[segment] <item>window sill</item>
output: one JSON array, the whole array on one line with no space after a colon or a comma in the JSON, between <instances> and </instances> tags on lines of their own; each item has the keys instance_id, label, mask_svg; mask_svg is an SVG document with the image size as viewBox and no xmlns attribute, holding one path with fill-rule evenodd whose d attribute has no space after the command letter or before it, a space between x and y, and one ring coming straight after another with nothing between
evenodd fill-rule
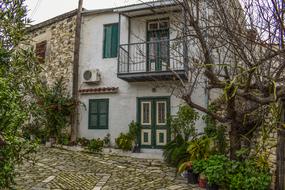
<instances>
[{"instance_id":1,"label":"window sill","mask_svg":"<svg viewBox=\"0 0 285 190\"><path fill-rule=\"evenodd\" d=\"M103 59L117 59L119 57L117 56L115 57L103 57Z\"/></svg>"},{"instance_id":2,"label":"window sill","mask_svg":"<svg viewBox=\"0 0 285 190\"><path fill-rule=\"evenodd\" d=\"M88 128L88 130L109 130L109 128Z\"/></svg>"}]
</instances>

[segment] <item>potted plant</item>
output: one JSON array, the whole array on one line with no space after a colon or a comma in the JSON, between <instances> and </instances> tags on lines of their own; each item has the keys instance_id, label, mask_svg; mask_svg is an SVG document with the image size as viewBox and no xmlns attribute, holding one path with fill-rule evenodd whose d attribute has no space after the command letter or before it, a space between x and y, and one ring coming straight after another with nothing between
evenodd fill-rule
<instances>
[{"instance_id":1,"label":"potted plant","mask_svg":"<svg viewBox=\"0 0 285 190\"><path fill-rule=\"evenodd\" d=\"M206 165L207 161L203 159L199 160L197 160L193 161L192 165L193 173L194 173L199 176L198 181L199 187L204 188L206 187L206 177L203 172L204 172Z\"/></svg>"},{"instance_id":2,"label":"potted plant","mask_svg":"<svg viewBox=\"0 0 285 190\"><path fill-rule=\"evenodd\" d=\"M212 139L205 136L201 136L203 137L194 137L191 141L187 143L187 155L189 155L188 159L191 160L181 164L179 168L179 172L182 173L183 171L187 171L188 183L190 183L194 184L198 182L198 177L205 169L206 160L212 153L213 145L212 147L213 143ZM204 181L204 176L202 176L201 181L202 184L204 184L205 180ZM192 163L193 162L195 166L193 168ZM204 186L206 186L205 185L201 185Z\"/></svg>"},{"instance_id":3,"label":"potted plant","mask_svg":"<svg viewBox=\"0 0 285 190\"><path fill-rule=\"evenodd\" d=\"M202 172L199 176L198 184L200 188L206 188L206 184L207 182L206 177Z\"/></svg>"},{"instance_id":4,"label":"potted plant","mask_svg":"<svg viewBox=\"0 0 285 190\"><path fill-rule=\"evenodd\" d=\"M188 176L187 174L187 182L191 184L198 184L199 174L194 173L193 170L194 169L188 169L187 172Z\"/></svg>"},{"instance_id":5,"label":"potted plant","mask_svg":"<svg viewBox=\"0 0 285 190\"><path fill-rule=\"evenodd\" d=\"M186 171L187 177L187 182L191 184L197 184L198 182L199 174L194 172L193 168L192 165L193 167L192 161L187 161L189 162L183 162L185 163L181 164L178 170L179 173L181 173L185 171Z\"/></svg>"},{"instance_id":6,"label":"potted plant","mask_svg":"<svg viewBox=\"0 0 285 190\"><path fill-rule=\"evenodd\" d=\"M206 163L205 169L203 172L205 175L207 179L207 183L206 188L208 190L218 190L220 185L221 186L224 185L226 182L226 177L228 172L227 172L230 167L230 161L226 156L222 155L212 155L214 156L210 156Z\"/></svg>"}]
</instances>

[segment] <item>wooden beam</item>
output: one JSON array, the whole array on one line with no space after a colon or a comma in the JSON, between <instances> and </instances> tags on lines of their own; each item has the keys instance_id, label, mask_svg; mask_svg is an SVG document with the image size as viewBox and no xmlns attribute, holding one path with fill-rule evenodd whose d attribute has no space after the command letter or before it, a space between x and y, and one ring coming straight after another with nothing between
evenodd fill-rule
<instances>
[{"instance_id":1,"label":"wooden beam","mask_svg":"<svg viewBox=\"0 0 285 190\"><path fill-rule=\"evenodd\" d=\"M83 0L79 0L78 5L77 15L76 22L75 38L74 51L73 70L73 83L72 96L76 103L75 109L74 110L72 114L71 123L71 142L75 142L77 137L78 131L78 118L79 110L78 106L79 98L78 86L79 70L79 57L80 45L81 25L81 19L82 21L81 15L83 8Z\"/></svg>"}]
</instances>

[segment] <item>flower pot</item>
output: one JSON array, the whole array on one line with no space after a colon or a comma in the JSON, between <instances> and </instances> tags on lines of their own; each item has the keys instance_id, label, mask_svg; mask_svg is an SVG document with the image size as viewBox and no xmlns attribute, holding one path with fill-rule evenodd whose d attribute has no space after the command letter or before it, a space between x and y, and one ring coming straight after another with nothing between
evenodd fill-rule
<instances>
[{"instance_id":1,"label":"flower pot","mask_svg":"<svg viewBox=\"0 0 285 190\"><path fill-rule=\"evenodd\" d=\"M200 178L199 179L198 184L200 188L206 188L206 179Z\"/></svg>"},{"instance_id":2,"label":"flower pot","mask_svg":"<svg viewBox=\"0 0 285 190\"><path fill-rule=\"evenodd\" d=\"M192 169L188 169L187 172L187 179L188 183L193 184L197 184L198 182L199 174L194 173Z\"/></svg>"},{"instance_id":3,"label":"flower pot","mask_svg":"<svg viewBox=\"0 0 285 190\"><path fill-rule=\"evenodd\" d=\"M208 181L206 184L206 190L219 190L219 186L215 184L210 184L212 185L208 184Z\"/></svg>"},{"instance_id":4,"label":"flower pot","mask_svg":"<svg viewBox=\"0 0 285 190\"><path fill-rule=\"evenodd\" d=\"M138 144L136 144L133 146L132 153L140 153L140 148Z\"/></svg>"}]
</instances>

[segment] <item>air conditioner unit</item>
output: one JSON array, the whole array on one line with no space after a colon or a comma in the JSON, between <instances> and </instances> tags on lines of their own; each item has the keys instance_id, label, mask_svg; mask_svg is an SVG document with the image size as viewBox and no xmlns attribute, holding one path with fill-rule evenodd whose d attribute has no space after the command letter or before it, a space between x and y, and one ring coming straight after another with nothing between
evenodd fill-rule
<instances>
[{"instance_id":1,"label":"air conditioner unit","mask_svg":"<svg viewBox=\"0 0 285 190\"><path fill-rule=\"evenodd\" d=\"M96 84L100 82L101 78L101 77L100 73L98 69L93 69L95 70L88 70L84 71L83 76L83 82L85 83Z\"/></svg>"}]
</instances>

